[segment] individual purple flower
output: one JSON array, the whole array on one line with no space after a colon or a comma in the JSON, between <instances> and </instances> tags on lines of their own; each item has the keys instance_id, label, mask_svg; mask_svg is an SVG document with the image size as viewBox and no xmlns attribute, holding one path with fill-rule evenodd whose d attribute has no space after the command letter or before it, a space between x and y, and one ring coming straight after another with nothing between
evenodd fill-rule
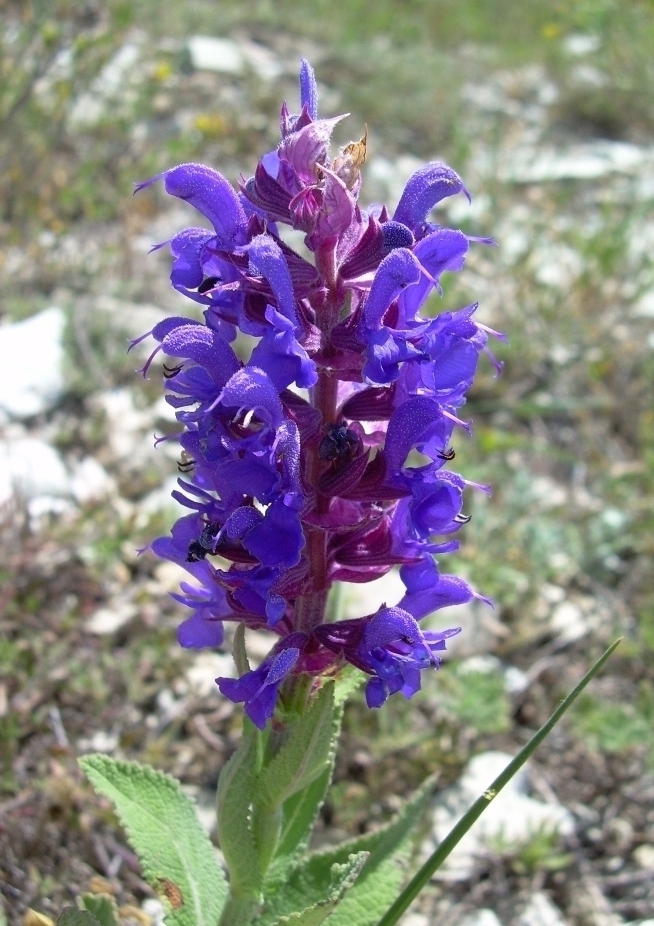
<instances>
[{"instance_id":1,"label":"individual purple flower","mask_svg":"<svg viewBox=\"0 0 654 926\"><path fill-rule=\"evenodd\" d=\"M183 566L194 578L174 597L191 611L178 630L182 646L220 646L224 620L271 631L278 639L263 665L237 680L219 679L220 691L244 705L253 722L262 729L273 714L281 685L292 687L294 675L324 675L346 660L368 674L367 704L377 707L398 690L410 698L420 686L421 671L435 666L451 630L437 633L420 629L419 620L441 608L481 598L464 579L440 571L438 558L459 548L454 536L468 520L466 490L481 488L448 468L454 459L453 434L471 430L461 411L483 353L500 369L487 344L497 333L476 320L477 304L439 313L425 310L430 297L441 292L442 274L461 271L471 246L492 242L432 223L429 212L446 197L467 191L460 177L446 165L433 161L411 175L393 213L384 205L365 207L359 202L368 135L332 153L330 137L343 117L319 118L316 78L304 59L300 71L300 109L296 114L281 106L279 146L266 153L236 191L215 169L187 163L161 173L137 188L162 180L166 192L190 204L211 226L184 228L169 241L172 287L202 309L203 320L174 317L162 321L149 332L156 344L142 371L146 376L156 355L164 354L165 396L179 423L181 480L173 495L189 512L151 546L154 552ZM333 582L367 583L398 567L406 591L397 605L354 620L329 623L325 608ZM280 223L302 232L308 255L299 254L279 234ZM236 338L239 331L255 341L249 353Z\"/></svg>"},{"instance_id":2,"label":"individual purple flower","mask_svg":"<svg viewBox=\"0 0 654 926\"><path fill-rule=\"evenodd\" d=\"M381 707L391 693L401 692L406 698L410 698L421 688L421 671L429 667L439 668L439 659L434 653L444 650L446 639L458 633L459 628L438 632L422 631L412 614L400 607L382 607L377 613L364 618L320 625L314 632L325 646L371 677L366 685L366 699L369 707Z\"/></svg>"},{"instance_id":3,"label":"individual purple flower","mask_svg":"<svg viewBox=\"0 0 654 926\"><path fill-rule=\"evenodd\" d=\"M222 694L236 703L245 702L245 711L250 720L262 731L274 713L279 687L293 669L300 655L300 648L294 644L303 642L304 634L289 635L281 644L279 644L257 669L249 671L237 680L228 678L215 679Z\"/></svg>"}]
</instances>

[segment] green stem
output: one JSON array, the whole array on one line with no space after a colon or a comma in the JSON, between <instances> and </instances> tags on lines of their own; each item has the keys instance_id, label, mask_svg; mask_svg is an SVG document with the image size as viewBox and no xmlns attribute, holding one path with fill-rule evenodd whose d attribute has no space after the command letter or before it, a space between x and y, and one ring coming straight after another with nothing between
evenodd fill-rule
<instances>
[{"instance_id":1,"label":"green stem","mask_svg":"<svg viewBox=\"0 0 654 926\"><path fill-rule=\"evenodd\" d=\"M620 643L620 638L611 645L543 725L484 793L472 806L444 839L412 879L379 922L377 926L394 926L435 872L500 791L530 757L592 679L599 671Z\"/></svg>"},{"instance_id":2,"label":"green stem","mask_svg":"<svg viewBox=\"0 0 654 926\"><path fill-rule=\"evenodd\" d=\"M219 926L244 926L252 921L258 906L258 899L250 896L241 898L235 897L230 893L224 908L219 922Z\"/></svg>"},{"instance_id":3,"label":"green stem","mask_svg":"<svg viewBox=\"0 0 654 926\"><path fill-rule=\"evenodd\" d=\"M256 847L258 852L262 874L265 874L273 858L278 844L282 823L282 810L255 803L253 807L252 820L252 829Z\"/></svg>"}]
</instances>

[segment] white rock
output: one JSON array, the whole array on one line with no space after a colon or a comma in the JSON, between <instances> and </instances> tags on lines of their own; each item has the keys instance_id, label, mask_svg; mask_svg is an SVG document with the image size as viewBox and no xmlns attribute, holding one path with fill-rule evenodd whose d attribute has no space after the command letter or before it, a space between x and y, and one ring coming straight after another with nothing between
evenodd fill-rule
<instances>
[{"instance_id":1,"label":"white rock","mask_svg":"<svg viewBox=\"0 0 654 926\"><path fill-rule=\"evenodd\" d=\"M83 504L106 496L115 487L115 483L99 462L92 457L86 457L79 462L73 470L71 481L71 488L73 496L78 503Z\"/></svg>"},{"instance_id":2,"label":"white rock","mask_svg":"<svg viewBox=\"0 0 654 926\"><path fill-rule=\"evenodd\" d=\"M141 908L144 913L152 919L152 926L165 926L165 919L166 911L161 901L154 898L149 898L143 901Z\"/></svg>"},{"instance_id":3,"label":"white rock","mask_svg":"<svg viewBox=\"0 0 654 926\"><path fill-rule=\"evenodd\" d=\"M205 70L236 75L243 72L245 65L245 57L239 44L231 39L203 36L196 36L189 38L187 46L193 68L197 70Z\"/></svg>"},{"instance_id":4,"label":"white rock","mask_svg":"<svg viewBox=\"0 0 654 926\"><path fill-rule=\"evenodd\" d=\"M280 61L272 50L265 46L257 43L246 41L241 44L242 52L248 64L262 80L273 80L279 77L283 70Z\"/></svg>"},{"instance_id":5,"label":"white rock","mask_svg":"<svg viewBox=\"0 0 654 926\"><path fill-rule=\"evenodd\" d=\"M472 874L477 858L493 854L501 846L511 850L527 844L538 833L544 830L568 836L574 829L574 821L569 812L559 803L543 803L526 795L527 768L523 767L497 796L491 797L489 805L475 825L460 842L436 876L441 880L464 880ZM476 756L469 762L460 781L440 798L434 814L434 842L439 843L477 798L485 793L499 773L503 770L513 757L503 752L491 751Z\"/></svg>"},{"instance_id":6,"label":"white rock","mask_svg":"<svg viewBox=\"0 0 654 926\"><path fill-rule=\"evenodd\" d=\"M567 246L560 244L551 244L541 248L533 255L536 266L534 275L537 281L545 285L560 289L566 289L573 284L583 271L584 267L584 261L577 251Z\"/></svg>"},{"instance_id":7,"label":"white rock","mask_svg":"<svg viewBox=\"0 0 654 926\"><path fill-rule=\"evenodd\" d=\"M106 417L108 442L113 455L119 461L128 461L134 464L142 464L157 459L156 450L153 445L153 437L155 417L151 409L140 409L135 405L133 392L126 387L105 392L93 400L104 410Z\"/></svg>"},{"instance_id":8,"label":"white rock","mask_svg":"<svg viewBox=\"0 0 654 926\"><path fill-rule=\"evenodd\" d=\"M532 896L517 922L517 926L566 926L566 921L561 912L544 892L538 892Z\"/></svg>"},{"instance_id":9,"label":"white rock","mask_svg":"<svg viewBox=\"0 0 654 926\"><path fill-rule=\"evenodd\" d=\"M648 844L643 844L635 849L632 854L635 862L642 868L648 870L654 870L654 845Z\"/></svg>"},{"instance_id":10,"label":"white rock","mask_svg":"<svg viewBox=\"0 0 654 926\"><path fill-rule=\"evenodd\" d=\"M339 593L342 597L339 603L342 610L341 620L360 617L376 612L384 604L395 607L406 592L406 588L400 578L399 570L392 569L385 575L369 583L345 583L341 585Z\"/></svg>"},{"instance_id":11,"label":"white rock","mask_svg":"<svg viewBox=\"0 0 654 926\"><path fill-rule=\"evenodd\" d=\"M117 733L106 731L96 731L91 737L78 740L78 749L82 752L94 752L111 753L117 748L119 741L119 737Z\"/></svg>"},{"instance_id":12,"label":"white rock","mask_svg":"<svg viewBox=\"0 0 654 926\"><path fill-rule=\"evenodd\" d=\"M555 607L550 619L550 627L559 637L562 641L570 643L583 637L591 629L588 621L579 607L571 601L564 601Z\"/></svg>"},{"instance_id":13,"label":"white rock","mask_svg":"<svg viewBox=\"0 0 654 926\"><path fill-rule=\"evenodd\" d=\"M127 624L136 616L138 608L132 601L117 599L111 606L98 609L87 619L84 625L86 632L98 635L104 635L113 633Z\"/></svg>"},{"instance_id":14,"label":"white rock","mask_svg":"<svg viewBox=\"0 0 654 926\"><path fill-rule=\"evenodd\" d=\"M400 920L401 926L430 926L430 921L428 916L422 913L416 912L410 912Z\"/></svg>"},{"instance_id":15,"label":"white rock","mask_svg":"<svg viewBox=\"0 0 654 926\"><path fill-rule=\"evenodd\" d=\"M7 485L11 485L11 490L28 501L34 500L40 497L59 498L67 498L71 492L71 483L64 464L56 450L40 438L25 437L20 439L0 442L0 492L6 491Z\"/></svg>"},{"instance_id":16,"label":"white rock","mask_svg":"<svg viewBox=\"0 0 654 926\"><path fill-rule=\"evenodd\" d=\"M570 76L571 81L584 85L597 88L605 86L610 83L608 75L604 72L593 66L586 64L580 64L572 69Z\"/></svg>"},{"instance_id":17,"label":"white rock","mask_svg":"<svg viewBox=\"0 0 654 926\"><path fill-rule=\"evenodd\" d=\"M565 179L596 179L614 172L630 174L637 172L651 157L651 151L630 143L602 139L570 146L566 149L532 149L527 146L515 150L510 158L506 158L498 173L500 179L506 182L525 183L537 183L555 181Z\"/></svg>"},{"instance_id":18,"label":"white rock","mask_svg":"<svg viewBox=\"0 0 654 926\"><path fill-rule=\"evenodd\" d=\"M39 414L56 404L64 390L63 365L64 357L63 336L66 320L61 308L52 307L24 321L0 327L0 354L3 366L3 386L0 392L0 407L10 415L20 419Z\"/></svg>"},{"instance_id":19,"label":"white rock","mask_svg":"<svg viewBox=\"0 0 654 926\"><path fill-rule=\"evenodd\" d=\"M72 504L66 499L54 496L42 495L29 501L27 507L28 513L32 522L39 522L41 518L51 514L61 515L73 509ZM38 523L32 525L38 529Z\"/></svg>"},{"instance_id":20,"label":"white rock","mask_svg":"<svg viewBox=\"0 0 654 926\"><path fill-rule=\"evenodd\" d=\"M509 694L513 695L523 693L529 686L529 676L522 670L515 666L508 666L504 671L504 675L505 691Z\"/></svg>"},{"instance_id":21,"label":"white rock","mask_svg":"<svg viewBox=\"0 0 654 926\"><path fill-rule=\"evenodd\" d=\"M563 48L570 54L576 56L583 56L598 51L601 46L601 41L599 37L591 34L573 33L566 36L563 40Z\"/></svg>"},{"instance_id":22,"label":"white rock","mask_svg":"<svg viewBox=\"0 0 654 926\"><path fill-rule=\"evenodd\" d=\"M226 653L204 651L197 654L192 665L185 671L185 677L191 693L199 697L205 698L217 691L215 679L219 677L233 678L236 673L235 665L232 656Z\"/></svg>"},{"instance_id":23,"label":"white rock","mask_svg":"<svg viewBox=\"0 0 654 926\"><path fill-rule=\"evenodd\" d=\"M463 674L470 673L474 673L489 674L501 671L501 661L495 656L491 654L471 656L461 661L458 667L458 671Z\"/></svg>"},{"instance_id":24,"label":"white rock","mask_svg":"<svg viewBox=\"0 0 654 926\"><path fill-rule=\"evenodd\" d=\"M460 921L456 926L503 926L497 915L491 908L481 908L473 913L469 914Z\"/></svg>"},{"instance_id":25,"label":"white rock","mask_svg":"<svg viewBox=\"0 0 654 926\"><path fill-rule=\"evenodd\" d=\"M447 650L448 658L464 659L475 656L484 656L490 652L498 642L508 636L510 632L507 627L500 622L490 606L484 603L474 600L466 604L442 608L422 622L425 629L438 630L460 627L462 632L447 640Z\"/></svg>"},{"instance_id":26,"label":"white rock","mask_svg":"<svg viewBox=\"0 0 654 926\"><path fill-rule=\"evenodd\" d=\"M631 310L634 317L641 318L654 318L654 289L650 289L643 294L632 306Z\"/></svg>"}]
</instances>

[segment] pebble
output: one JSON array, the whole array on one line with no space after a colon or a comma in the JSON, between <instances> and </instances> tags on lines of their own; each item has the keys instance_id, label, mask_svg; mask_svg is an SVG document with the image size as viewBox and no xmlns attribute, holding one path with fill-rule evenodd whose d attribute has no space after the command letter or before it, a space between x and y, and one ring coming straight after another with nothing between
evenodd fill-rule
<instances>
[{"instance_id":1,"label":"pebble","mask_svg":"<svg viewBox=\"0 0 654 926\"><path fill-rule=\"evenodd\" d=\"M74 466L70 483L72 495L79 504L84 504L105 497L115 489L115 482L97 460L92 457L86 457Z\"/></svg>"},{"instance_id":2,"label":"pebble","mask_svg":"<svg viewBox=\"0 0 654 926\"><path fill-rule=\"evenodd\" d=\"M425 620L424 625L428 630L441 630L460 626L461 632L447 641L447 659L464 659L477 656L485 656L495 648L498 642L504 639L511 632L498 619L492 608L484 603L474 600L465 604L443 608Z\"/></svg>"},{"instance_id":3,"label":"pebble","mask_svg":"<svg viewBox=\"0 0 654 926\"><path fill-rule=\"evenodd\" d=\"M635 862L642 868L648 870L654 870L654 845L648 844L643 844L635 849L632 854Z\"/></svg>"},{"instance_id":4,"label":"pebble","mask_svg":"<svg viewBox=\"0 0 654 926\"><path fill-rule=\"evenodd\" d=\"M238 43L230 39L205 36L194 36L188 39L187 46L192 66L196 70L207 70L222 73L237 75L243 71L245 63L244 57Z\"/></svg>"},{"instance_id":5,"label":"pebble","mask_svg":"<svg viewBox=\"0 0 654 926\"><path fill-rule=\"evenodd\" d=\"M217 692L215 679L219 677L233 678L236 673L233 657L228 653L206 651L196 654L193 663L185 672L185 679L188 684L189 692L196 697L205 698Z\"/></svg>"},{"instance_id":6,"label":"pebble","mask_svg":"<svg viewBox=\"0 0 654 926\"><path fill-rule=\"evenodd\" d=\"M194 36L188 40L187 47L192 66L196 70L203 70L232 75L241 75L248 66L263 80L273 80L281 75L283 68L272 50L263 45L248 41L235 41L228 38L204 36Z\"/></svg>"},{"instance_id":7,"label":"pebble","mask_svg":"<svg viewBox=\"0 0 654 926\"><path fill-rule=\"evenodd\" d=\"M144 913L152 919L152 926L165 926L164 918L166 914L166 910L161 902L155 898L148 898L143 901L141 908Z\"/></svg>"},{"instance_id":8,"label":"pebble","mask_svg":"<svg viewBox=\"0 0 654 926\"><path fill-rule=\"evenodd\" d=\"M440 880L458 881L469 878L475 867L476 859L496 852L498 841L509 847L526 845L542 828L567 836L574 831L574 822L570 813L559 802L539 802L526 794L528 779L527 767L523 766L499 794L490 801L482 816L456 847L436 876ZM514 756L498 751L490 751L475 756L468 764L459 782L440 797L434 815L433 843L438 844L478 797L488 789L492 782Z\"/></svg>"},{"instance_id":9,"label":"pebble","mask_svg":"<svg viewBox=\"0 0 654 926\"><path fill-rule=\"evenodd\" d=\"M401 926L430 926L430 922L429 917L425 914L417 912L411 912L401 919L400 922Z\"/></svg>"},{"instance_id":10,"label":"pebble","mask_svg":"<svg viewBox=\"0 0 654 926\"><path fill-rule=\"evenodd\" d=\"M117 733L106 731L96 731L91 737L80 739L77 744L79 751L83 753L88 752L98 752L111 754L115 751L119 743L119 737Z\"/></svg>"},{"instance_id":11,"label":"pebble","mask_svg":"<svg viewBox=\"0 0 654 926\"><path fill-rule=\"evenodd\" d=\"M456 926L503 926L497 915L491 908L482 908L463 918Z\"/></svg>"},{"instance_id":12,"label":"pebble","mask_svg":"<svg viewBox=\"0 0 654 926\"><path fill-rule=\"evenodd\" d=\"M116 599L109 607L98 608L86 621L84 627L86 632L96 635L105 635L112 634L126 625L136 616L138 609L133 601Z\"/></svg>"},{"instance_id":13,"label":"pebble","mask_svg":"<svg viewBox=\"0 0 654 926\"><path fill-rule=\"evenodd\" d=\"M14 493L30 502L45 498L50 499L65 499L71 495L71 482L61 457L52 446L39 438L31 437L23 437L13 440L0 441L0 501L6 501Z\"/></svg>"},{"instance_id":14,"label":"pebble","mask_svg":"<svg viewBox=\"0 0 654 926\"><path fill-rule=\"evenodd\" d=\"M644 166L651 157L651 152L632 143L600 139L590 142L580 143L564 149L549 149L541 148L532 151L528 146L516 150L499 171L502 182L525 183L535 183L550 182L569 179L590 180L604 177L612 173L632 174Z\"/></svg>"},{"instance_id":15,"label":"pebble","mask_svg":"<svg viewBox=\"0 0 654 926\"><path fill-rule=\"evenodd\" d=\"M13 418L25 419L44 412L56 405L64 391L63 367L64 363L63 337L66 321L63 311L56 307L51 307L25 320L0 327L0 354L3 364L3 385L0 395L0 408Z\"/></svg>"},{"instance_id":16,"label":"pebble","mask_svg":"<svg viewBox=\"0 0 654 926\"><path fill-rule=\"evenodd\" d=\"M516 926L566 926L566 921L561 912L544 892L538 892L532 896L527 905L518 919Z\"/></svg>"},{"instance_id":17,"label":"pebble","mask_svg":"<svg viewBox=\"0 0 654 926\"><path fill-rule=\"evenodd\" d=\"M550 626L562 642L570 643L580 639L588 633L591 628L589 623L578 605L570 601L562 601L553 611L550 620Z\"/></svg>"}]
</instances>

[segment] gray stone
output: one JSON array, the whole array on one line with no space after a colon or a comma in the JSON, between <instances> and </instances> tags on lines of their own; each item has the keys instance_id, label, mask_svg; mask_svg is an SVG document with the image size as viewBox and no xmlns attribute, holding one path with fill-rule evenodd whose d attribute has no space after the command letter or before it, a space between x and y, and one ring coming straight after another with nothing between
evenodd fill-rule
<instances>
[{"instance_id":1,"label":"gray stone","mask_svg":"<svg viewBox=\"0 0 654 926\"><path fill-rule=\"evenodd\" d=\"M641 868L654 871L654 845L648 844L642 844L633 851L632 855L634 860Z\"/></svg>"},{"instance_id":2,"label":"gray stone","mask_svg":"<svg viewBox=\"0 0 654 926\"><path fill-rule=\"evenodd\" d=\"M206 70L235 75L241 74L245 66L245 58L239 44L232 39L204 36L194 36L188 39L187 46L193 68L197 70Z\"/></svg>"},{"instance_id":3,"label":"gray stone","mask_svg":"<svg viewBox=\"0 0 654 926\"><path fill-rule=\"evenodd\" d=\"M561 912L544 892L538 892L532 896L517 922L517 926L566 926L566 921Z\"/></svg>"},{"instance_id":4,"label":"gray stone","mask_svg":"<svg viewBox=\"0 0 654 926\"><path fill-rule=\"evenodd\" d=\"M107 496L115 487L115 482L97 460L92 457L85 457L74 467L71 479L71 487L72 495L79 504L84 504Z\"/></svg>"},{"instance_id":5,"label":"gray stone","mask_svg":"<svg viewBox=\"0 0 654 926\"><path fill-rule=\"evenodd\" d=\"M500 170L500 179L506 182L525 183L537 183L571 179L589 180L604 177L612 173L634 174L651 159L651 151L631 143L601 139L570 146L566 149L531 149L528 145L516 151Z\"/></svg>"},{"instance_id":6,"label":"gray stone","mask_svg":"<svg viewBox=\"0 0 654 926\"><path fill-rule=\"evenodd\" d=\"M138 609L134 602L128 599L117 598L109 606L98 609L87 619L84 625L86 632L96 635L105 635L112 634L126 625L137 615Z\"/></svg>"},{"instance_id":7,"label":"gray stone","mask_svg":"<svg viewBox=\"0 0 654 926\"><path fill-rule=\"evenodd\" d=\"M204 70L233 75L241 75L249 66L262 80L273 80L280 76L283 69L275 53L264 45L245 40L237 41L228 38L204 36L195 36L188 39L187 47L192 65L195 70Z\"/></svg>"},{"instance_id":8,"label":"gray stone","mask_svg":"<svg viewBox=\"0 0 654 926\"><path fill-rule=\"evenodd\" d=\"M497 915L491 908L482 908L463 918L456 926L503 926Z\"/></svg>"},{"instance_id":9,"label":"gray stone","mask_svg":"<svg viewBox=\"0 0 654 926\"><path fill-rule=\"evenodd\" d=\"M56 404L64 390L63 363L64 359L63 336L66 320L62 309L51 307L21 322L0 327L0 353L3 365L3 385L0 395L0 408L14 418L23 419L42 413Z\"/></svg>"},{"instance_id":10,"label":"gray stone","mask_svg":"<svg viewBox=\"0 0 654 926\"><path fill-rule=\"evenodd\" d=\"M33 437L22 437L17 439L0 442L0 491L15 493L29 502L41 497L66 498L71 495L71 483L62 459L54 448L43 440Z\"/></svg>"}]
</instances>

